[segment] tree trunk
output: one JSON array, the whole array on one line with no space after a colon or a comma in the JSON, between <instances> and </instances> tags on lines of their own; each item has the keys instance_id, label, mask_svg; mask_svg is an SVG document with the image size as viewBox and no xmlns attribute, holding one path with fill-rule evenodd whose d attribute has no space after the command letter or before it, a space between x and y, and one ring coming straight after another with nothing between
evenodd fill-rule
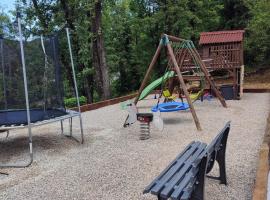
<instances>
[{"instance_id":1,"label":"tree trunk","mask_svg":"<svg viewBox=\"0 0 270 200\"><path fill-rule=\"evenodd\" d=\"M95 69L95 79L97 88L102 100L107 99L110 97L110 89L109 78L108 69L106 64L105 51L104 42L101 25L102 15L102 0L97 0L94 5L94 11L92 17L92 32L93 36L92 41L92 51L93 65Z\"/></svg>"},{"instance_id":2,"label":"tree trunk","mask_svg":"<svg viewBox=\"0 0 270 200\"><path fill-rule=\"evenodd\" d=\"M65 18L69 28L75 33L77 33L76 32L75 27L73 21L74 16L73 15L73 9L69 6L67 1L65 0L60 0L61 7L64 13ZM93 103L93 85L92 87L93 82L92 79L93 81L92 75L87 76L89 77L83 77L83 90L81 93L85 96L86 96L88 104L89 103ZM74 34L72 38L71 37L71 42L72 42L75 55L75 59L79 57L79 52L80 48L79 45L78 38L77 34ZM69 79L74 89L74 85L73 81L71 67L67 68L68 75L68 79ZM85 65L81 63L78 63L78 71L81 72L85 67Z\"/></svg>"}]
</instances>

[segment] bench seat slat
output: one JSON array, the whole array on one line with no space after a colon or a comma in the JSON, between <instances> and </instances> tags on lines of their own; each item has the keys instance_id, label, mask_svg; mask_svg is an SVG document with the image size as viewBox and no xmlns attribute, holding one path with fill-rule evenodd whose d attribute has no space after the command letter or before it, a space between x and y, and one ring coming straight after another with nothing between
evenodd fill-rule
<instances>
[{"instance_id":1,"label":"bench seat slat","mask_svg":"<svg viewBox=\"0 0 270 200\"><path fill-rule=\"evenodd\" d=\"M176 186L173 193L172 193L170 197L173 199L180 199L181 196L181 200L186 192L187 194L187 188L189 188L191 180L196 179L196 174L198 173L199 169L197 169L194 171L190 170L185 176L185 178L180 183L177 187Z\"/></svg>"},{"instance_id":2,"label":"bench seat slat","mask_svg":"<svg viewBox=\"0 0 270 200\"><path fill-rule=\"evenodd\" d=\"M182 200L189 199L190 196L193 190L193 186L195 182L197 179L197 175L199 172L199 168L198 168L201 160L202 160L205 155L206 151L202 151L200 155L198 157L193 163L193 167L191 169L188 173L190 174L191 172L192 176L188 177L189 183L184 189L183 187L183 193L181 197ZM180 195L182 191L182 189L179 189L180 185L176 186L175 185L174 191L171 195L171 198L177 200L175 199L180 199Z\"/></svg>"},{"instance_id":3,"label":"bench seat slat","mask_svg":"<svg viewBox=\"0 0 270 200\"><path fill-rule=\"evenodd\" d=\"M187 172L189 170L192 168L192 164L205 149L206 148L206 144L202 143L201 144L198 148L194 153L193 155L189 157L189 158L185 163L184 167L178 172L174 175L172 179L168 182L165 188L160 193L162 197L169 197L169 196L173 191L173 187L183 179L183 177Z\"/></svg>"},{"instance_id":4,"label":"bench seat slat","mask_svg":"<svg viewBox=\"0 0 270 200\"><path fill-rule=\"evenodd\" d=\"M159 194L161 190L165 187L165 185L171 178L175 176L175 173L184 167L185 162L194 152L199 147L201 143L200 142L196 142L193 144L184 153L181 157L178 157L174 160L173 165L170 165L169 170L165 173L163 173L158 181L156 181L157 184L151 189L151 193L154 194Z\"/></svg>"},{"instance_id":5,"label":"bench seat slat","mask_svg":"<svg viewBox=\"0 0 270 200\"><path fill-rule=\"evenodd\" d=\"M190 181L188 185L184 188L183 193L183 195L182 193L180 198L179 196L176 191L175 195L174 192L171 196L171 199L173 200L177 200L181 198L181 200L189 200L193 191L194 184L196 184L197 178L196 176L192 176L190 179ZM198 170L199 172L199 169Z\"/></svg>"},{"instance_id":6,"label":"bench seat slat","mask_svg":"<svg viewBox=\"0 0 270 200\"><path fill-rule=\"evenodd\" d=\"M198 143L194 141L192 142L177 156L175 160L174 160L161 172L159 176L154 179L151 184L150 184L144 189L143 193L146 194L144 193L149 193L151 189L152 188L156 185L158 180L160 180L163 175L171 168L171 166L175 164L180 157L182 157L183 154L186 153L187 150L196 143Z\"/></svg>"}]
</instances>

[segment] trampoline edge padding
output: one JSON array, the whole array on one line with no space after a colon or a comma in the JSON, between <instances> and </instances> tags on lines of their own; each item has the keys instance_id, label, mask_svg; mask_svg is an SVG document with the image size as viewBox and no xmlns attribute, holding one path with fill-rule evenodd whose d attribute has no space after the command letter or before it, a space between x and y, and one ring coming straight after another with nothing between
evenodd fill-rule
<instances>
[{"instance_id":1,"label":"trampoline edge padding","mask_svg":"<svg viewBox=\"0 0 270 200\"><path fill-rule=\"evenodd\" d=\"M8 126L15 125L13 126L20 125L26 125L28 124L27 119L27 110L25 109L21 109L19 110L1 110L0 113L0 126ZM35 122L47 120L62 116L68 114L65 110L61 109L48 109L44 111L43 109L31 109L30 111L30 115L31 123L35 123Z\"/></svg>"}]
</instances>

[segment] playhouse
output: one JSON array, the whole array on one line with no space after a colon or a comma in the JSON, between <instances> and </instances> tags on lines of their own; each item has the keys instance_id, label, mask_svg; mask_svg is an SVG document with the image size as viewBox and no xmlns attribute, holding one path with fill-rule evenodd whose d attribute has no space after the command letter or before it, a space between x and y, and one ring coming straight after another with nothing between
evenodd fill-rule
<instances>
[{"instance_id":1,"label":"playhouse","mask_svg":"<svg viewBox=\"0 0 270 200\"><path fill-rule=\"evenodd\" d=\"M209 59L208 70L227 70L232 80L231 84L233 87L234 95L234 99L240 99L242 95L243 87L244 61L243 53L244 45L243 41L244 39L244 30L234 30L230 31L205 32L203 32L200 35L199 45L200 45L202 57L204 59Z\"/></svg>"}]
</instances>

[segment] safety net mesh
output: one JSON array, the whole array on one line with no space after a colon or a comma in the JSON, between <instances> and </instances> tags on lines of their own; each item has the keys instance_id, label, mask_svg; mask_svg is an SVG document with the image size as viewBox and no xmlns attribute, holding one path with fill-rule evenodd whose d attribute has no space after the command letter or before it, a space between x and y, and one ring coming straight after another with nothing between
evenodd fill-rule
<instances>
[{"instance_id":1,"label":"safety net mesh","mask_svg":"<svg viewBox=\"0 0 270 200\"><path fill-rule=\"evenodd\" d=\"M65 54L61 54L61 44L60 40L64 40L67 42L66 38L59 38L65 36L64 34L56 34L48 37L33 37L30 39L23 41L24 49L27 82L30 110L38 110L44 116L39 119L46 119L65 114L64 97L64 90L62 78L63 64L62 66L61 57ZM12 39L1 36L0 39L0 114L2 113L21 110L26 110L26 105L23 72L20 44L17 37Z\"/></svg>"}]
</instances>

